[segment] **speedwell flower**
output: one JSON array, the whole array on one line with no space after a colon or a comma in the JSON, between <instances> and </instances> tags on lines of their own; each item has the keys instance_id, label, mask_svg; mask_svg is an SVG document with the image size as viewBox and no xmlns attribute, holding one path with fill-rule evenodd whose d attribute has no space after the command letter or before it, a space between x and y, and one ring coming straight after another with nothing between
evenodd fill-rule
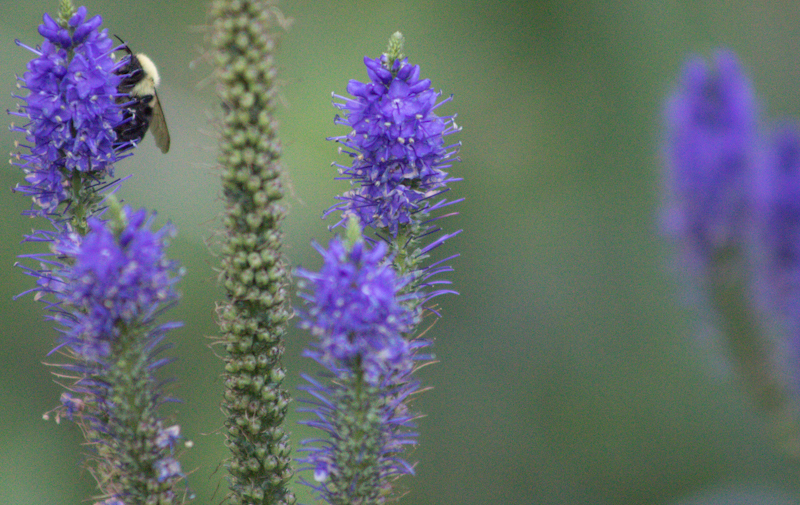
<instances>
[{"instance_id":1,"label":"speedwell flower","mask_svg":"<svg viewBox=\"0 0 800 505\"><path fill-rule=\"evenodd\" d=\"M743 233L748 217L747 191L758 155L756 100L750 83L732 52L721 51L716 54L712 69L697 57L686 64L679 87L666 106L667 137L666 146L668 208L666 219L667 230L681 241L685 248L688 260L700 266L732 247L740 247L744 239Z\"/></svg>"},{"instance_id":2,"label":"speedwell flower","mask_svg":"<svg viewBox=\"0 0 800 505\"><path fill-rule=\"evenodd\" d=\"M333 104L345 113L344 117L337 116L335 123L351 128L351 132L344 136L329 138L342 144L346 153L352 157L352 166L336 165L341 173L356 187L339 198L342 202L329 209L327 213L339 210L344 213L341 225L351 213L358 216L363 225L386 230L395 235L399 227L411 224L414 214L427 209L432 199L447 191L447 184L458 179L450 178L445 170L449 167L457 150L457 145L445 145L444 137L460 130L454 123L455 116L441 117L434 112L442 105L450 101L452 96L436 103L441 93L432 89L430 79L420 79L420 66L409 64L407 59L385 54L378 58L363 58L370 81L365 83L351 80L346 89L353 98L333 95L341 101Z\"/></svg>"},{"instance_id":3,"label":"speedwell flower","mask_svg":"<svg viewBox=\"0 0 800 505\"><path fill-rule=\"evenodd\" d=\"M130 147L117 144L114 129L122 119L121 111L116 102L117 88L121 77L114 73L120 64L112 58L114 43L105 30L99 30L102 20L99 15L87 19L87 9L80 6L63 26L46 14L38 32L45 38L40 48L33 48L16 41L37 56L28 65L19 86L28 90L27 96L16 96L25 103L13 114L26 122L11 129L25 134L24 152L17 155L14 163L24 171L27 184L17 186L16 191L30 196L39 209L31 212L48 216L54 214L60 203L71 199L70 187L75 184L74 175L79 172L84 177L100 182L106 175L113 175L113 166L123 149Z\"/></svg>"},{"instance_id":4,"label":"speedwell flower","mask_svg":"<svg viewBox=\"0 0 800 505\"><path fill-rule=\"evenodd\" d=\"M303 470L313 471L313 481L302 479L330 504L357 503L380 503L397 475L413 473L412 467L401 457L405 447L416 443L416 434L410 431L415 417L408 409L409 396L419 388L412 376L415 349L425 344L418 340L407 340L403 335L412 329L414 320L410 309L402 304L400 290L406 281L397 277L386 256L387 246L381 242L372 250L363 239L351 244L333 238L327 250L316 246L325 259L320 273L299 271L309 290L302 295L309 306L300 326L310 329L318 340L306 354L327 368L324 376L333 379L324 383L305 375L309 384L303 388L315 399L305 401L313 407L304 409L315 417L302 423L325 431L326 439L304 441L301 451L308 455L299 459Z\"/></svg>"}]
</instances>

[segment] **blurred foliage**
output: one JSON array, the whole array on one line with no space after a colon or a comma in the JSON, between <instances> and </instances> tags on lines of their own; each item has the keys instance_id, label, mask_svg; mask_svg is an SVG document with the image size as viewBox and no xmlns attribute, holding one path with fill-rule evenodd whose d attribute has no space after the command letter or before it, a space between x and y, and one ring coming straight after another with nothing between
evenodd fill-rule
<instances>
[{"instance_id":1,"label":"blurred foliage","mask_svg":"<svg viewBox=\"0 0 800 505\"><path fill-rule=\"evenodd\" d=\"M327 241L330 235L319 215L346 186L333 180L337 146L323 139L343 132L334 126L330 92L344 93L348 79L365 79L362 57L379 55L392 31L403 31L407 54L443 93L456 95L440 112L458 114L463 161L451 170L465 180L455 185L450 196L467 198L445 225L465 231L437 254L460 253L452 279L461 296L440 299L444 316L431 330L439 364L424 369L423 380L434 388L419 399L421 443L414 453L418 476L405 479L406 504L478 504L800 503L799 471L772 450L760 419L725 364L724 350L715 349L707 318L697 317L693 295L675 276L671 252L657 233L661 105L687 55L723 45L734 49L749 70L768 117L799 116L800 4L793 2L697 1L444 1L390 2L285 0L279 6L295 22L282 43L280 59L285 84L281 128L292 189L287 251L294 265L319 266L309 240ZM217 107L202 57L205 1L94 1L87 4L90 14L102 14L105 27L157 61L162 75L161 97L172 135L172 151L164 157L147 138L134 157L118 165L118 176L133 175L120 192L127 203L159 211L159 220L175 222L180 233L170 252L187 267L182 303L169 316L187 323L172 335L179 361L167 369L178 379L173 392L185 402L171 407L194 446L182 461L198 503L219 503L226 490L219 462L225 455L219 408L221 362L209 346L218 291L212 242L220 206L211 120ZM19 243L23 234L43 224L19 216L29 203L7 190L0 198L4 212L0 250L5 261L0 337L6 358L0 373L0 504L79 503L93 493L92 477L78 469L82 449L76 426L42 421L41 414L55 406L61 390L44 364L56 336L29 295L13 302L10 297L32 287L33 281L12 265L17 255L37 251L33 245ZM42 10L56 11L56 0L9 4L0 22L0 89L4 109L14 109L14 73L21 74L32 54L12 44L15 38L36 46ZM299 356L309 336L293 330L286 352L292 390L310 361ZM19 172L9 168L0 177L7 189L22 179ZM14 151L14 137L0 136L4 152ZM301 427L293 427L296 441L309 435Z\"/></svg>"}]
</instances>

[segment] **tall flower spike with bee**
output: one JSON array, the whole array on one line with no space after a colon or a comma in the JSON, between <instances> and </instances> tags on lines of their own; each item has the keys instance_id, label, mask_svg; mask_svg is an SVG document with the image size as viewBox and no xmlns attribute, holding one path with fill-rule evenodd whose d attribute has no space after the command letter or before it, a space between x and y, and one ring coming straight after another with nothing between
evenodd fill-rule
<instances>
[{"instance_id":1,"label":"tall flower spike with bee","mask_svg":"<svg viewBox=\"0 0 800 505\"><path fill-rule=\"evenodd\" d=\"M143 103L143 107L153 107L155 79L147 70L134 68L142 59L114 60L115 43L101 27L101 16L88 17L86 7L75 8L69 0L63 0L56 20L46 13L38 30L44 39L39 47L20 45L35 53L18 85L28 93L17 97L24 103L12 114L25 122L11 129L26 135L14 162L25 173L25 183L15 190L31 197L35 206L25 214L46 217L50 226L26 236L25 242L46 246L47 251L24 255L20 267L37 282L28 292L47 307L47 319L55 322L60 340L55 350L65 357L56 374L68 385L55 416L75 421L81 428L91 452L85 465L96 479L103 505L130 503L153 503L176 505L187 501L178 488L184 477L175 449L181 436L179 425L166 423L159 413L161 405L172 400L156 371L173 360L160 354L171 346L165 342L166 333L180 324L157 322L162 312L178 300L175 284L183 272L166 254L166 247L175 230L169 225L153 231L153 217L145 210L134 211L109 195L120 181L109 181L116 161L139 142L135 137L120 139L117 133L131 127L131 119L124 119L123 107ZM121 89L130 95L120 100Z\"/></svg>"}]
</instances>

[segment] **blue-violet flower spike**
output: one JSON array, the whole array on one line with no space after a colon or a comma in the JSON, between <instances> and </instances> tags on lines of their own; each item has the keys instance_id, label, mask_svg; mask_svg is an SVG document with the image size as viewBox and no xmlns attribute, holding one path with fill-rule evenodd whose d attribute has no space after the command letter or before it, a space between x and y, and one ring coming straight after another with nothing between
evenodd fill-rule
<instances>
[{"instance_id":1,"label":"blue-violet flower spike","mask_svg":"<svg viewBox=\"0 0 800 505\"><path fill-rule=\"evenodd\" d=\"M385 377L394 373L406 373L412 369L411 344L402 336L413 328L413 316L398 298L398 294L408 279L397 279L394 271L386 261L387 245L380 241L372 250L362 239L349 247L339 239L333 238L327 250L315 244L316 248L324 258L324 265L318 274L300 269L297 275L311 282L311 292L300 294L310 306L301 325L319 339L317 350L307 353L328 367L362 368L367 381L376 385Z\"/></svg>"},{"instance_id":2,"label":"blue-violet flower spike","mask_svg":"<svg viewBox=\"0 0 800 505\"><path fill-rule=\"evenodd\" d=\"M711 70L700 58L694 58L687 63L678 89L668 102L666 109L667 134L666 153L667 170L666 181L669 201L665 224L668 232L680 239L686 249L687 259L696 266L702 267L717 255L732 247L741 247L747 209L746 190L757 155L756 102L751 85L734 54L725 50L716 54Z\"/></svg>"},{"instance_id":3,"label":"blue-violet flower spike","mask_svg":"<svg viewBox=\"0 0 800 505\"><path fill-rule=\"evenodd\" d=\"M756 276L758 280L758 292L771 321L779 321L782 330L787 332L789 346L782 353L788 368L795 369L800 350L800 124L786 123L775 129L770 138L768 154L763 167L758 173L755 194L755 211L754 254L758 261ZM800 379L800 373L794 373L795 380Z\"/></svg>"},{"instance_id":4,"label":"blue-violet flower spike","mask_svg":"<svg viewBox=\"0 0 800 505\"><path fill-rule=\"evenodd\" d=\"M370 80L365 83L351 80L346 89L353 98L333 95L341 101L333 104L345 113L344 117L337 116L335 122L353 129L345 136L329 138L342 144L346 153L352 157L352 166L337 165L340 173L356 187L337 199L343 201L329 209L325 215L337 210L344 212L339 225L344 224L350 214L356 215L363 225L397 234L399 227L411 224L412 215L432 205L429 201L447 190L447 184L452 180L445 171L457 151L457 146L445 146L444 137L461 129L454 124L454 117L439 117L434 111L453 97L449 97L437 103L440 93L433 90L429 79L420 79L420 66L409 64L407 58L392 59L387 53L376 59L364 58Z\"/></svg>"},{"instance_id":5,"label":"blue-violet flower spike","mask_svg":"<svg viewBox=\"0 0 800 505\"><path fill-rule=\"evenodd\" d=\"M63 371L60 377L71 377L73 382L62 396L57 416L75 420L82 428L87 441L96 448L96 454L89 461L107 503L179 503L175 488L184 476L174 454L181 429L176 425L166 427L157 412L159 406L170 399L164 394L154 372L172 359L157 357L169 345L162 344L167 331L180 325L173 323L155 325L155 319L164 307L178 299L175 284L179 276L176 263L167 259L165 253L166 242L174 234L171 225L154 232L150 229L152 221L145 212L122 208L112 196L108 201L111 218L108 222L91 216L88 221L88 232L85 237L73 232L54 236L52 244L53 255L38 255L49 268L27 272L40 278L38 298L48 300L53 319L60 324L61 341L57 349L72 358L70 363L58 365Z\"/></svg>"},{"instance_id":6,"label":"blue-violet flower spike","mask_svg":"<svg viewBox=\"0 0 800 505\"><path fill-rule=\"evenodd\" d=\"M413 473L413 467L401 457L406 446L416 444L416 434L410 431L415 417L409 410L410 397L418 388L418 383L411 378L415 349L424 344L416 340L409 341L402 335L412 329L413 318L410 310L402 305L400 291L406 280L398 279L386 255L387 245L380 241L372 250L364 240L346 244L336 238L331 241L327 250L317 246L324 259L324 265L318 274L302 270L298 273L309 290L302 295L308 303L308 312L303 314L301 326L310 330L319 339L306 354L327 368L327 383L305 376L309 384L303 388L315 399L305 401L314 417L301 423L320 429L328 435L323 439L304 441L301 450L306 456L299 459L302 471L312 472L314 482L304 479L300 481L315 490L319 498L332 505L355 503L383 503L390 493L393 481L400 475Z\"/></svg>"},{"instance_id":7,"label":"blue-violet flower spike","mask_svg":"<svg viewBox=\"0 0 800 505\"><path fill-rule=\"evenodd\" d=\"M79 7L65 26L61 26L46 13L38 32L45 38L40 48L32 48L16 42L38 56L27 64L27 70L20 80L20 87L28 89L28 96L15 96L25 102L18 110L10 113L25 120L24 126L12 126L11 130L24 133L26 142L23 146L28 152L17 154L14 163L25 172L27 184L18 186L15 190L31 197L38 209L31 213L45 215L56 214L59 204L70 198L69 186L74 183L72 177L76 171L100 180L107 175L113 175L113 166L121 151L129 147L117 144L114 129L122 119L121 111L116 102L118 85L121 77L114 73L120 63L111 58L114 43L105 30L99 30L102 20L99 15L88 19L86 7Z\"/></svg>"}]
</instances>

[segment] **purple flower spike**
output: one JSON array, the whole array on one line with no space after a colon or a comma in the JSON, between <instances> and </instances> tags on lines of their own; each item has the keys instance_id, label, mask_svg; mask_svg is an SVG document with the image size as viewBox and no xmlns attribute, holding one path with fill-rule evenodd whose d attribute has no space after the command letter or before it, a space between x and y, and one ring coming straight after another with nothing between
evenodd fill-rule
<instances>
[{"instance_id":1,"label":"purple flower spike","mask_svg":"<svg viewBox=\"0 0 800 505\"><path fill-rule=\"evenodd\" d=\"M357 242L349 249L337 238L331 240L328 250L315 246L326 260L319 274L300 269L297 275L311 282L310 291L301 295L309 303L309 311L301 325L320 339L315 350L306 353L326 366L337 368L344 367L361 367L368 382L375 384L394 373L407 373L412 367L412 346L402 335L412 329L413 315L398 299L398 292L407 281L397 279L394 271L386 262L387 245L381 242L371 251L364 241Z\"/></svg>"},{"instance_id":2,"label":"purple flower spike","mask_svg":"<svg viewBox=\"0 0 800 505\"><path fill-rule=\"evenodd\" d=\"M57 365L75 379L62 396L56 416L73 420L82 426L88 442L99 447L94 472L105 477L99 480L103 493L128 503L147 503L157 496L174 496L173 488L185 477L174 454L181 436L178 424L165 428L157 413L158 405L170 400L161 389L162 383L155 379L154 371L173 359L156 356L170 345L162 343L166 332L180 324L170 322L156 327L155 320L161 309L178 298L174 285L178 278L177 265L165 257L166 240L174 233L170 226L151 232L151 221L146 212L123 208L112 198L107 212L113 218L107 222L94 217L88 219L89 231L85 236L67 232L42 236L52 240L52 254L37 256L51 268L28 272L40 279L37 298L46 297L61 336L58 349L72 358L71 362Z\"/></svg>"},{"instance_id":3,"label":"purple flower spike","mask_svg":"<svg viewBox=\"0 0 800 505\"><path fill-rule=\"evenodd\" d=\"M338 210L344 212L341 225L350 213L358 216L363 225L386 230L395 235L400 227L412 223L412 215L427 208L431 199L446 191L448 183L455 181L443 170L448 168L458 146L444 146L444 136L459 131L453 117L439 117L433 111L452 97L437 103L440 93L433 90L429 79L419 79L419 66L409 64L407 59L395 59L391 65L391 71L386 68L390 61L387 55L374 59L364 58L370 82L366 83L351 80L346 89L354 98L350 99L339 95L333 96L343 101L334 105L345 112L344 118L337 116L335 122L353 129L347 136L329 138L345 145L347 153L353 158L352 166L337 165L341 174L358 187L338 198L343 202L332 207L326 214Z\"/></svg>"},{"instance_id":4,"label":"purple flower spike","mask_svg":"<svg viewBox=\"0 0 800 505\"><path fill-rule=\"evenodd\" d=\"M127 227L122 230L112 230L106 222L91 217L89 221L89 232L83 239L74 234L55 243L53 248L55 253L72 258L72 264L61 269L56 275L60 283L55 297L63 309L70 312L71 316L62 320L64 342L86 361L96 361L109 354L111 346L121 332L134 325L146 323L161 305L178 299L174 286L177 279L175 263L164 256L165 241L173 235L173 229L168 226L156 232L149 230L150 222L144 209L135 212L125 208Z\"/></svg>"},{"instance_id":5,"label":"purple flower spike","mask_svg":"<svg viewBox=\"0 0 800 505\"><path fill-rule=\"evenodd\" d=\"M327 436L325 440L307 440L300 451L307 454L298 460L303 466L299 469L313 472L313 481L300 480L317 492L319 497L329 503L374 503L382 490L388 490L397 475L413 473L412 467L401 456L407 445L416 444L416 433L409 431L414 425L407 403L411 394L418 390L418 383L411 378L415 350L424 344L417 340L408 341L402 334L412 329L413 319L410 309L400 303L399 292L405 281L398 280L386 257L387 245L381 241L372 251L363 239L349 246L334 238L326 250L316 246L326 261L319 273L302 271L297 274L310 283L310 291L303 294L310 308L301 325L320 339L306 354L327 368L333 379L326 385L306 375L308 385L303 388L315 399L304 401L312 406L303 410L314 413L314 419L300 422L324 431Z\"/></svg>"},{"instance_id":6,"label":"purple flower spike","mask_svg":"<svg viewBox=\"0 0 800 505\"><path fill-rule=\"evenodd\" d=\"M666 154L668 170L667 183L670 201L666 224L668 231L683 241L688 250L689 259L704 264L717 254L729 247L741 244L741 232L746 219L747 206L746 189L751 180L753 164L757 162L756 104L753 90L733 53L723 51L716 54L713 68L709 69L702 60L692 59L686 64L679 88L667 104L666 117L668 132Z\"/></svg>"},{"instance_id":7,"label":"purple flower spike","mask_svg":"<svg viewBox=\"0 0 800 505\"><path fill-rule=\"evenodd\" d=\"M445 145L444 137L460 130L453 117L438 117L434 110L451 99L440 100L429 79L421 79L419 66L409 64L402 54L403 37L398 31L391 36L387 52L377 59L364 58L370 82L350 81L346 89L353 98L334 95L336 107L345 113L334 121L351 129L348 135L328 139L338 141L352 160L351 166L337 165L342 179L349 179L354 189L337 198L340 202L323 213L343 212L337 226L347 224L346 243L335 237L326 249L315 245L325 260L320 272L297 271L307 308L300 325L319 339L304 353L326 368L320 380L304 375L309 384L302 388L312 397L303 401L312 417L300 423L324 431L321 439L303 441L300 471L310 472L313 478L300 481L313 489L318 500L331 504L360 503L380 504L391 500L396 478L414 471L403 455L407 447L417 443L411 401L420 385L413 375L417 363L431 358L417 353L429 344L416 329L426 311L439 315L435 306L425 306L434 297L452 291L438 287L450 283L437 277L452 270L446 263L455 256L428 263L430 251L461 232L444 232L440 221L452 214L441 214L442 209L457 202L440 198L454 180L445 171L455 159L459 144Z\"/></svg>"},{"instance_id":8,"label":"purple flower spike","mask_svg":"<svg viewBox=\"0 0 800 505\"><path fill-rule=\"evenodd\" d=\"M86 7L75 9L70 0L62 0L56 20L45 13L39 32L44 38L40 48L17 43L34 54L17 86L28 90L26 96L15 96L23 102L13 114L24 124L10 128L25 135L25 140L18 144L22 149L12 161L25 173L25 183L14 190L32 198L34 206L24 214L45 217L53 229L33 231L24 241L47 245L50 250L21 256L39 262L39 268L18 265L36 280L35 301L43 301L60 337L56 351L68 361L57 364L59 382L68 381L56 412L56 423L65 418L77 423L93 452L85 464L98 484L102 505L119 505L131 503L185 503L187 496L181 497L174 490L185 477L175 453L181 436L179 425L165 427L157 412L163 403L172 401L156 371L174 359L159 354L172 346L164 341L168 331L181 325L173 322L157 324L157 316L179 297L174 286L182 272L166 256L166 245L175 232L170 225L156 231L151 230L152 220L144 210L136 211L121 206L112 193L120 181L108 181L116 162L133 144L118 140L115 130L122 120L118 88L122 77L115 72L126 62L116 62L112 56L116 44L101 30L101 16L88 17Z\"/></svg>"},{"instance_id":9,"label":"purple flower spike","mask_svg":"<svg viewBox=\"0 0 800 505\"><path fill-rule=\"evenodd\" d=\"M59 204L70 198L69 189L74 171L85 174L96 180L113 174L113 165L117 160L121 151L129 147L117 143L114 128L122 119L121 111L115 100L120 77L113 72L118 64L112 58L113 40L108 37L107 32L98 30L102 20L99 15L86 20L86 8L80 7L70 19L67 28L61 26L46 13L38 32L45 38L39 49L28 48L38 56L28 63L27 70L20 80L20 86L28 90L28 95L16 97L26 102L16 111L10 113L25 120L25 125L10 128L25 134L25 147L30 151L18 154L15 163L25 172L27 184L18 186L15 190L31 197L39 209L35 214L48 215L56 213Z\"/></svg>"},{"instance_id":10,"label":"purple flower spike","mask_svg":"<svg viewBox=\"0 0 800 505\"><path fill-rule=\"evenodd\" d=\"M800 420L797 414L796 395L800 383L797 364L800 341L800 216L800 134L796 125L785 125L765 140L759 135L756 99L751 85L734 54L728 51L718 51L710 68L696 57L687 63L678 89L667 103L666 112L667 137L665 147L667 206L664 223L668 232L678 241L685 264L703 292L703 305L711 312L729 356L757 407L766 413L770 431L778 448L794 459L800 458Z\"/></svg>"},{"instance_id":11,"label":"purple flower spike","mask_svg":"<svg viewBox=\"0 0 800 505\"><path fill-rule=\"evenodd\" d=\"M761 282L759 286L768 310L788 326L794 353L800 348L800 252L800 130L797 124L784 124L773 133L767 158L763 169L759 173L755 204L757 229L756 252L760 267L758 274ZM797 367L794 359L792 367Z\"/></svg>"}]
</instances>

